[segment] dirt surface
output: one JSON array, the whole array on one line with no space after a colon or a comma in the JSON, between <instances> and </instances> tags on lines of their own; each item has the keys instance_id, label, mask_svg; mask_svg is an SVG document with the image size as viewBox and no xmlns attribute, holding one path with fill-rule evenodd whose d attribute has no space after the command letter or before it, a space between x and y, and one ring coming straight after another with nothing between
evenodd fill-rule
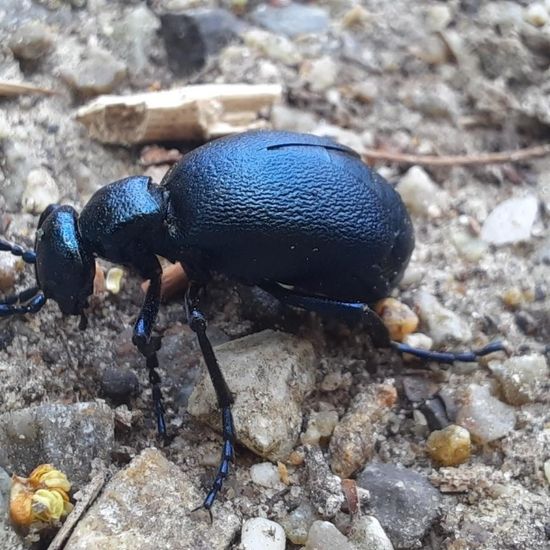
<instances>
[{"instance_id":1,"label":"dirt surface","mask_svg":"<svg viewBox=\"0 0 550 550\"><path fill-rule=\"evenodd\" d=\"M550 136L550 14L540 27L526 20L527 2L440 2L332 0L314 4L330 16L328 26L310 34L284 38L288 52L266 36L254 37L256 3L221 1L219 6L234 11L242 26L228 45L209 56L204 66L187 77L176 76L170 69L160 32L154 29L140 37L127 35L124 17L146 3L126 1L40 2L4 0L0 8L0 78L26 81L57 91L53 96L32 95L0 100L0 233L8 240L31 247L38 215L25 212L20 202L29 172L38 168L48 171L59 190L58 201L81 208L95 188L125 176L145 172L139 161L141 148L108 147L93 141L74 119L75 110L88 99L62 75L78 68L96 47L106 51L125 66L125 75L112 81L109 91L127 93L198 83L282 83L285 101L266 117L277 127L329 134L359 149L366 147L425 154L463 154L516 149L546 142ZM436 185L438 209L413 216L417 244L406 276L395 296L412 305L419 289L429 292L470 327L473 338L457 347L474 348L501 337L514 355L547 354L550 338L549 251L550 157L513 164L426 169ZM140 392L127 403L143 415L130 432L118 433L114 467L122 466L143 449L157 443L145 363L131 345L131 327L143 299L138 277L125 271L119 293L102 292L92 298L88 330L78 331L78 319L62 317L56 304L48 302L39 314L0 320L0 414L45 402L68 403L101 398L102 375L111 366L131 368L139 377ZM443 369L433 364L419 373L392 351L373 349L367 332L298 312L277 320L256 300L229 280L216 279L204 304L214 341L223 342L269 327L281 328L311 340L320 358L316 391L308 397L304 414L333 407L342 417L353 397L371 383L394 382L399 396L385 428L376 441L375 459L403 465L425 475L441 489L443 473L426 456L425 442L429 429L411 413L415 406L403 389L404 377L431 381L450 395L472 383L490 383L501 397L494 374L486 366ZM516 406L516 427L502 438L475 447L469 462L447 475L464 478L459 490L445 493L439 514L417 548L543 548L550 535L548 485L542 466L549 458L549 381L534 399ZM185 324L182 301L162 305L156 329L165 338L160 368L171 440L163 449L166 457L208 487L220 447L220 437L185 411L200 359L193 335ZM455 235L476 239L487 216L502 200L534 195L540 206L529 237L519 244L486 247L473 261L462 254ZM249 466L260 459L240 448L236 467L220 500L231 500L237 513L245 519L262 515L278 522L297 503L306 478L298 467L292 496L267 496L261 487L250 482ZM18 59L8 44L14 29L32 20L40 20L51 32L51 49L37 60ZM177 5L184 8L215 7L215 2L155 0L146 4L153 19ZM17 271L15 285L6 284L5 294L33 285L32 268ZM375 166L392 182L398 182L409 167L379 163ZM322 390L322 381L332 372L344 380L335 391ZM171 143L185 153L193 144ZM135 61L134 51L145 51L141 64Z\"/></svg>"}]
</instances>

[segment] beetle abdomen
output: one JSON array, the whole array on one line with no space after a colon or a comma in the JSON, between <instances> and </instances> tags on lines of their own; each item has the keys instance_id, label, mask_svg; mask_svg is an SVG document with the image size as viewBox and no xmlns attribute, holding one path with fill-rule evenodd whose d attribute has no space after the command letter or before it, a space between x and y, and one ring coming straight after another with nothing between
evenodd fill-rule
<instances>
[{"instance_id":1,"label":"beetle abdomen","mask_svg":"<svg viewBox=\"0 0 550 550\"><path fill-rule=\"evenodd\" d=\"M189 250L200 255L208 268L252 284L275 281L294 286L299 292L325 295L336 299L369 301L386 295L401 275L409 259L414 243L411 221L399 197L388 183L365 165L353 151L328 139L295 133L274 131L255 131L214 141L191 152L170 172L163 183L169 192L169 208L168 223L184 264Z\"/></svg>"}]
</instances>

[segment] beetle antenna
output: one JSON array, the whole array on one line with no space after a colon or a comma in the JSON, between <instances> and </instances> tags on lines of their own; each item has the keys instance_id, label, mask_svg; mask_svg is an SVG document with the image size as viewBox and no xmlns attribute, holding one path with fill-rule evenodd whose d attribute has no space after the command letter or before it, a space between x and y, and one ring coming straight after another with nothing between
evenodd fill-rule
<instances>
[{"instance_id":1,"label":"beetle antenna","mask_svg":"<svg viewBox=\"0 0 550 550\"><path fill-rule=\"evenodd\" d=\"M35 313L39 311L43 306L47 300L45 296L40 291L30 298L30 301L26 304L18 306L17 305L9 304L4 303L0 304L0 317L5 317L20 314ZM26 293L28 291L24 291L20 294Z\"/></svg>"},{"instance_id":2,"label":"beetle antenna","mask_svg":"<svg viewBox=\"0 0 550 550\"><path fill-rule=\"evenodd\" d=\"M0 251L7 251L14 255L22 258L25 263L32 264L36 263L36 253L33 251L24 249L18 245L15 245L8 242L0 239Z\"/></svg>"},{"instance_id":3,"label":"beetle antenna","mask_svg":"<svg viewBox=\"0 0 550 550\"><path fill-rule=\"evenodd\" d=\"M497 351L506 351L502 342L496 341L490 343L480 349L466 352L441 352L433 351L412 347L406 344L392 341L391 346L400 352L410 354L426 361L435 361L447 364L451 364L457 361L464 362L475 362L481 357Z\"/></svg>"}]
</instances>

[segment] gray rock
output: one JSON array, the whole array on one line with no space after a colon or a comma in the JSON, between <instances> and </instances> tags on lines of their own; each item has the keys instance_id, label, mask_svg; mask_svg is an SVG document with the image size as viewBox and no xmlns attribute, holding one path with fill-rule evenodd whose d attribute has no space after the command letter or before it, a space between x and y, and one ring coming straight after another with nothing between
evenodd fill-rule
<instances>
[{"instance_id":1,"label":"gray rock","mask_svg":"<svg viewBox=\"0 0 550 550\"><path fill-rule=\"evenodd\" d=\"M333 518L340 509L345 497L341 485L341 478L332 474L320 448L318 447L309 447L306 460L307 476L307 487L309 491L310 501L314 508L323 518Z\"/></svg>"},{"instance_id":2,"label":"gray rock","mask_svg":"<svg viewBox=\"0 0 550 550\"><path fill-rule=\"evenodd\" d=\"M105 403L79 403L71 405L46 404L0 415L0 466L19 475L28 475L38 464L51 463L66 474L72 484L77 487L88 480L88 476L92 468L92 460L96 458L109 461L114 438L114 413Z\"/></svg>"},{"instance_id":3,"label":"gray rock","mask_svg":"<svg viewBox=\"0 0 550 550\"><path fill-rule=\"evenodd\" d=\"M133 396L137 395L139 391L139 381L137 376L133 370L116 367L107 367L103 373L101 381L102 392L106 396L118 402L126 402Z\"/></svg>"},{"instance_id":4,"label":"gray rock","mask_svg":"<svg viewBox=\"0 0 550 550\"><path fill-rule=\"evenodd\" d=\"M376 517L396 548L410 548L417 544L425 535L438 515L441 498L440 493L421 475L411 470L399 468L390 464L373 464L366 467L357 478L357 485L366 489L370 492L369 513Z\"/></svg>"},{"instance_id":5,"label":"gray rock","mask_svg":"<svg viewBox=\"0 0 550 550\"><path fill-rule=\"evenodd\" d=\"M15 57L24 60L36 60L48 53L52 49L54 42L54 36L51 32L48 27L39 21L31 21L24 24L14 31L9 40L8 44Z\"/></svg>"},{"instance_id":6,"label":"gray rock","mask_svg":"<svg viewBox=\"0 0 550 550\"><path fill-rule=\"evenodd\" d=\"M60 68L60 72L61 76L76 93L86 96L91 96L111 92L123 80L126 73L126 65L117 59L108 51L98 48L94 48L86 53L86 57L77 64Z\"/></svg>"},{"instance_id":7,"label":"gray rock","mask_svg":"<svg viewBox=\"0 0 550 550\"><path fill-rule=\"evenodd\" d=\"M215 54L237 37L242 28L242 23L229 11L222 9L199 9L197 10L188 10L184 13L168 13L161 15L161 31L164 42L170 69L178 76L187 76L201 69L205 64L208 56Z\"/></svg>"},{"instance_id":8,"label":"gray rock","mask_svg":"<svg viewBox=\"0 0 550 550\"><path fill-rule=\"evenodd\" d=\"M288 5L276 6L262 4L255 9L252 14L252 20L257 24L266 28L274 33L283 34L292 37L302 34L311 33L320 33L325 32L328 28L330 23L330 19L326 10L315 6L290 2Z\"/></svg>"},{"instance_id":9,"label":"gray rock","mask_svg":"<svg viewBox=\"0 0 550 550\"><path fill-rule=\"evenodd\" d=\"M303 545L307 542L308 533L314 521L318 519L313 508L309 502L305 501L281 520L281 523L289 540L294 544L299 545Z\"/></svg>"},{"instance_id":10,"label":"gray rock","mask_svg":"<svg viewBox=\"0 0 550 550\"><path fill-rule=\"evenodd\" d=\"M485 221L482 227L481 234L482 239L490 244L499 245L511 244L530 239L532 228L537 218L539 206L538 200L534 195L530 195L523 197L516 197L503 201L495 208L491 212Z\"/></svg>"},{"instance_id":11,"label":"gray rock","mask_svg":"<svg viewBox=\"0 0 550 550\"><path fill-rule=\"evenodd\" d=\"M227 548L238 530L240 522L237 516L223 507L216 507L212 523L189 513L204 498L197 485L197 479L187 475L155 449L146 449L108 483L99 497L76 527L66 546L65 550L88 550L92 548L115 548L119 550L172 549Z\"/></svg>"},{"instance_id":12,"label":"gray rock","mask_svg":"<svg viewBox=\"0 0 550 550\"><path fill-rule=\"evenodd\" d=\"M267 330L216 347L215 352L228 385L234 396L233 415L238 440L255 453L273 461L285 459L297 441L302 423L302 405L305 395L313 390L315 378L315 356L312 345L308 342L284 333ZM188 412L220 430L220 414L210 379L205 369L189 400Z\"/></svg>"},{"instance_id":13,"label":"gray rock","mask_svg":"<svg viewBox=\"0 0 550 550\"><path fill-rule=\"evenodd\" d=\"M124 16L121 21L115 23L113 31L113 37L121 47L120 54L125 61L129 71L132 75L137 76L142 75L144 70L146 70L149 62L149 53L155 40L156 32L160 27L160 22L156 15L143 4L133 9Z\"/></svg>"}]
</instances>

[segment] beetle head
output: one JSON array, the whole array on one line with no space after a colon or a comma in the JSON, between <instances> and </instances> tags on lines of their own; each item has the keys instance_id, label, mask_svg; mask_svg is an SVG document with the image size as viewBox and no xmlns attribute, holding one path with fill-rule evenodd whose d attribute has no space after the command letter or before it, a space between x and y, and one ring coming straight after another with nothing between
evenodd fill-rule
<instances>
[{"instance_id":1,"label":"beetle head","mask_svg":"<svg viewBox=\"0 0 550 550\"><path fill-rule=\"evenodd\" d=\"M36 276L37 282L45 297L50 298L57 302L63 314L80 315L87 306L87 297L93 293L93 282L95 274L95 261L92 253L86 245L81 236L78 226L78 213L70 206L49 205L42 214L39 220L35 243L36 259Z\"/></svg>"}]
</instances>

